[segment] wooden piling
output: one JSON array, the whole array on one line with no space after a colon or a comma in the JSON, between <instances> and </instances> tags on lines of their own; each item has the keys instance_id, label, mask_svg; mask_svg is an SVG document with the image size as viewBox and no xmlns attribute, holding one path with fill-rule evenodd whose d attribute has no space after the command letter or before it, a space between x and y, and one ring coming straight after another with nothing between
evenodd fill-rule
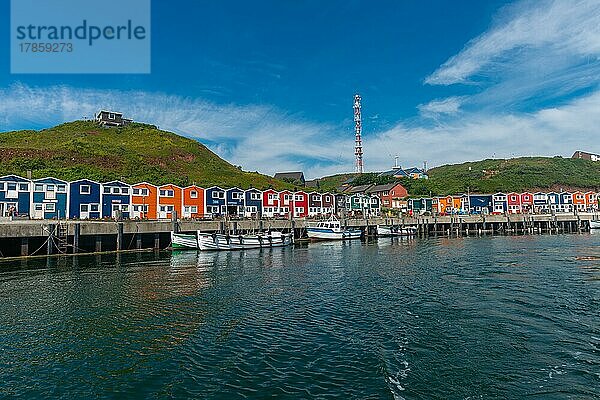
<instances>
[{"instance_id":1,"label":"wooden piling","mask_svg":"<svg viewBox=\"0 0 600 400\"><path fill-rule=\"evenodd\" d=\"M81 230L81 225L79 222L74 225L73 244L73 253L75 254L79 253L79 249Z\"/></svg>"},{"instance_id":2,"label":"wooden piling","mask_svg":"<svg viewBox=\"0 0 600 400\"><path fill-rule=\"evenodd\" d=\"M21 242L20 251L21 256L28 256L29 254L29 238L25 237L23 238L21 238Z\"/></svg>"},{"instance_id":3,"label":"wooden piling","mask_svg":"<svg viewBox=\"0 0 600 400\"><path fill-rule=\"evenodd\" d=\"M124 232L123 222L118 222L117 227L116 247L116 250L119 251L123 250L123 230Z\"/></svg>"}]
</instances>

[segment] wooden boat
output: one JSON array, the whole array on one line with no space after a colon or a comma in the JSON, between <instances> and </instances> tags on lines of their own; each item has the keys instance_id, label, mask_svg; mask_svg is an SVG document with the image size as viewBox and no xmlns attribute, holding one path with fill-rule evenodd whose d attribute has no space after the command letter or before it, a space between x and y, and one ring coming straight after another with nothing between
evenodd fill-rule
<instances>
[{"instance_id":1,"label":"wooden boat","mask_svg":"<svg viewBox=\"0 0 600 400\"><path fill-rule=\"evenodd\" d=\"M341 227L340 221L332 215L328 220L315 223L310 225L306 228L308 236L311 240L337 240L356 239L362 237L362 230L358 229L345 229Z\"/></svg>"},{"instance_id":2,"label":"wooden boat","mask_svg":"<svg viewBox=\"0 0 600 400\"><path fill-rule=\"evenodd\" d=\"M591 220L590 223L590 229L600 229L600 220Z\"/></svg>"},{"instance_id":3,"label":"wooden boat","mask_svg":"<svg viewBox=\"0 0 600 400\"><path fill-rule=\"evenodd\" d=\"M379 237L398 236L414 236L417 232L417 228L411 226L407 227L403 227L396 225L387 226L385 225L377 225L377 234Z\"/></svg>"},{"instance_id":4,"label":"wooden boat","mask_svg":"<svg viewBox=\"0 0 600 400\"><path fill-rule=\"evenodd\" d=\"M197 236L194 234L186 234L171 232L171 245L172 249L177 250L181 250L192 249L196 250L199 248L198 243Z\"/></svg>"},{"instance_id":5,"label":"wooden boat","mask_svg":"<svg viewBox=\"0 0 600 400\"><path fill-rule=\"evenodd\" d=\"M293 233L286 234L276 231L257 234L235 235L208 233L204 233L199 231L197 233L198 248L202 251L225 250L238 250L279 247L287 246L293 244Z\"/></svg>"}]
</instances>

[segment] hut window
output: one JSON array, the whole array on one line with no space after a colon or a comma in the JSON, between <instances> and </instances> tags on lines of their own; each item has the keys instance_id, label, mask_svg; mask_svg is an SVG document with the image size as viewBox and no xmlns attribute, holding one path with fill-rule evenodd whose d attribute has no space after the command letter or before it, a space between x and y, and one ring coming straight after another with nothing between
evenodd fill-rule
<instances>
[{"instance_id":1,"label":"hut window","mask_svg":"<svg viewBox=\"0 0 600 400\"><path fill-rule=\"evenodd\" d=\"M55 210L55 204L53 203L46 203L45 206L45 210L49 212L54 212Z\"/></svg>"},{"instance_id":2,"label":"hut window","mask_svg":"<svg viewBox=\"0 0 600 400\"><path fill-rule=\"evenodd\" d=\"M99 210L99 205L97 204L91 204L90 206L90 210L93 212L98 212Z\"/></svg>"},{"instance_id":3,"label":"hut window","mask_svg":"<svg viewBox=\"0 0 600 400\"><path fill-rule=\"evenodd\" d=\"M147 196L148 194L148 189L142 189L141 192L142 196Z\"/></svg>"},{"instance_id":4,"label":"hut window","mask_svg":"<svg viewBox=\"0 0 600 400\"><path fill-rule=\"evenodd\" d=\"M4 183L0 183L0 190L4 190Z\"/></svg>"},{"instance_id":5,"label":"hut window","mask_svg":"<svg viewBox=\"0 0 600 400\"><path fill-rule=\"evenodd\" d=\"M106 194L110 194L111 190L111 188L109 187L104 187L103 192Z\"/></svg>"},{"instance_id":6,"label":"hut window","mask_svg":"<svg viewBox=\"0 0 600 400\"><path fill-rule=\"evenodd\" d=\"M29 189L29 185L27 184L20 184L19 186L19 190L22 191L28 191Z\"/></svg>"},{"instance_id":7,"label":"hut window","mask_svg":"<svg viewBox=\"0 0 600 400\"><path fill-rule=\"evenodd\" d=\"M193 198L198 198L198 192L196 191L191 191L190 193L190 197Z\"/></svg>"},{"instance_id":8,"label":"hut window","mask_svg":"<svg viewBox=\"0 0 600 400\"><path fill-rule=\"evenodd\" d=\"M197 206L191 206L191 212L193 213L197 213Z\"/></svg>"},{"instance_id":9,"label":"hut window","mask_svg":"<svg viewBox=\"0 0 600 400\"><path fill-rule=\"evenodd\" d=\"M160 190L160 196L166 196L166 190Z\"/></svg>"},{"instance_id":10,"label":"hut window","mask_svg":"<svg viewBox=\"0 0 600 400\"><path fill-rule=\"evenodd\" d=\"M127 194L129 193L129 189L127 188L121 188L121 193L123 194Z\"/></svg>"},{"instance_id":11,"label":"hut window","mask_svg":"<svg viewBox=\"0 0 600 400\"><path fill-rule=\"evenodd\" d=\"M66 192L66 185L60 184L57 187L57 191L60 192Z\"/></svg>"},{"instance_id":12,"label":"hut window","mask_svg":"<svg viewBox=\"0 0 600 400\"><path fill-rule=\"evenodd\" d=\"M43 188L43 184L35 184L34 189L35 191L40 192L44 190Z\"/></svg>"},{"instance_id":13,"label":"hut window","mask_svg":"<svg viewBox=\"0 0 600 400\"><path fill-rule=\"evenodd\" d=\"M119 194L120 192L120 188L116 187L112 189L113 194Z\"/></svg>"},{"instance_id":14,"label":"hut window","mask_svg":"<svg viewBox=\"0 0 600 400\"><path fill-rule=\"evenodd\" d=\"M9 188L7 189L12 191L17 189L17 184L15 183L8 183L7 187Z\"/></svg>"},{"instance_id":15,"label":"hut window","mask_svg":"<svg viewBox=\"0 0 600 400\"><path fill-rule=\"evenodd\" d=\"M140 189L136 188L134 188L133 191L133 195L139 195L140 193Z\"/></svg>"},{"instance_id":16,"label":"hut window","mask_svg":"<svg viewBox=\"0 0 600 400\"><path fill-rule=\"evenodd\" d=\"M80 194L89 194L91 193L91 189L90 185L81 185L80 188Z\"/></svg>"}]
</instances>

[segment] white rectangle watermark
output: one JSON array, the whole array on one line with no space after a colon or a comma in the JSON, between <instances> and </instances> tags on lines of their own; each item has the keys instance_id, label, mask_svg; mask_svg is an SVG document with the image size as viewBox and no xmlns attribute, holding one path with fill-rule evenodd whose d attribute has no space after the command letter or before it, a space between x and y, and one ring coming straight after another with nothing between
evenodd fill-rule
<instances>
[{"instance_id":1,"label":"white rectangle watermark","mask_svg":"<svg viewBox=\"0 0 600 400\"><path fill-rule=\"evenodd\" d=\"M150 73L151 61L150 0L103 0L99 2L86 0L11 0L11 73Z\"/></svg>"}]
</instances>

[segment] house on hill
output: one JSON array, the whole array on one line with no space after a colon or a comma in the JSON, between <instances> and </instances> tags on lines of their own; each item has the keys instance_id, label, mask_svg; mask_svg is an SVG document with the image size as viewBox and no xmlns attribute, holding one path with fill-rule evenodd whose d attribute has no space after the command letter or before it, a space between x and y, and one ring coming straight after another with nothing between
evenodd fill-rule
<instances>
[{"instance_id":1,"label":"house on hill","mask_svg":"<svg viewBox=\"0 0 600 400\"><path fill-rule=\"evenodd\" d=\"M399 167L386 171L382 172L377 175L380 177L387 176L391 176L395 178L407 178L407 177L415 179L428 179L428 174L423 170L415 167L404 169Z\"/></svg>"},{"instance_id":2,"label":"house on hill","mask_svg":"<svg viewBox=\"0 0 600 400\"><path fill-rule=\"evenodd\" d=\"M580 151L575 151L575 152L572 156L573 159L582 159L594 161L600 161L600 155L597 154Z\"/></svg>"},{"instance_id":3,"label":"house on hill","mask_svg":"<svg viewBox=\"0 0 600 400\"><path fill-rule=\"evenodd\" d=\"M121 127L130 124L134 120L124 118L123 113L112 111L101 110L96 113L95 117L95 121L99 124L104 127Z\"/></svg>"},{"instance_id":4,"label":"house on hill","mask_svg":"<svg viewBox=\"0 0 600 400\"><path fill-rule=\"evenodd\" d=\"M305 186L306 182L304 177L303 172L279 172L274 175L274 178L286 182L302 186Z\"/></svg>"}]
</instances>

